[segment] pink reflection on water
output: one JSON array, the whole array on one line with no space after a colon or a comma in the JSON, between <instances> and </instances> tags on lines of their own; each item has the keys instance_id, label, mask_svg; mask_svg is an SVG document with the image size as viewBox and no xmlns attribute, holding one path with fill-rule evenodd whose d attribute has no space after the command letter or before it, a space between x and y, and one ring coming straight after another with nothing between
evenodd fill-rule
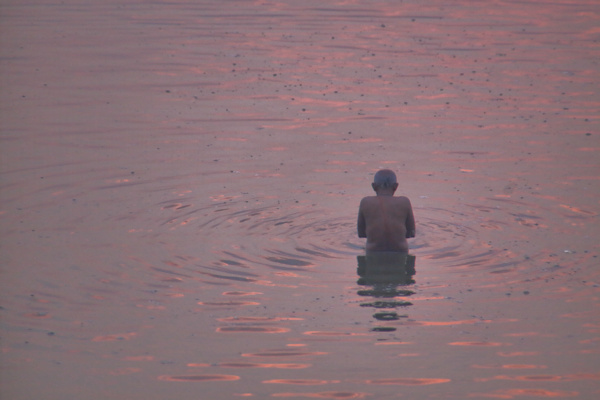
<instances>
[{"instance_id":1,"label":"pink reflection on water","mask_svg":"<svg viewBox=\"0 0 600 400\"><path fill-rule=\"evenodd\" d=\"M447 344L454 346L466 346L485 347L493 347L511 345L509 344L497 342L452 342Z\"/></svg>"},{"instance_id":2,"label":"pink reflection on water","mask_svg":"<svg viewBox=\"0 0 600 400\"><path fill-rule=\"evenodd\" d=\"M407 345L414 344L414 342L403 342L395 341L391 341L389 342L378 342L374 344L377 346L385 346L402 345Z\"/></svg>"},{"instance_id":3,"label":"pink reflection on water","mask_svg":"<svg viewBox=\"0 0 600 400\"><path fill-rule=\"evenodd\" d=\"M392 379L378 379L368 380L365 382L369 384L382 385L396 385L417 386L437 384L447 383L451 381L450 379L438 378L394 378Z\"/></svg>"},{"instance_id":4,"label":"pink reflection on water","mask_svg":"<svg viewBox=\"0 0 600 400\"><path fill-rule=\"evenodd\" d=\"M128 332L130 333L118 334L107 335L101 336L97 336L92 339L92 341L96 342L107 341L114 341L129 340L134 338L137 336L137 332Z\"/></svg>"},{"instance_id":5,"label":"pink reflection on water","mask_svg":"<svg viewBox=\"0 0 600 400\"><path fill-rule=\"evenodd\" d=\"M324 352L305 352L299 351L277 350L269 351L254 353L246 353L241 355L247 357L298 357L320 355L325 355L330 353Z\"/></svg>"},{"instance_id":6,"label":"pink reflection on water","mask_svg":"<svg viewBox=\"0 0 600 400\"><path fill-rule=\"evenodd\" d=\"M332 381L313 379L274 379L262 381L262 383L273 384L281 384L302 385L321 385L331 383L338 383L341 381Z\"/></svg>"},{"instance_id":7,"label":"pink reflection on water","mask_svg":"<svg viewBox=\"0 0 600 400\"><path fill-rule=\"evenodd\" d=\"M299 393L288 392L284 393L274 393L270 395L273 397L298 397L309 398L332 399L361 399L373 395L369 393L359 392L335 391L325 391L327 392Z\"/></svg>"},{"instance_id":8,"label":"pink reflection on water","mask_svg":"<svg viewBox=\"0 0 600 400\"><path fill-rule=\"evenodd\" d=\"M212 306L246 306L255 305L259 305L261 304L257 302L247 301L224 301L222 302L198 302L197 304L201 305Z\"/></svg>"},{"instance_id":9,"label":"pink reflection on water","mask_svg":"<svg viewBox=\"0 0 600 400\"><path fill-rule=\"evenodd\" d=\"M481 381L498 380L527 381L536 381L559 382L566 382L583 380L587 380L600 381L600 373L583 373L581 374L555 375L526 375L518 376L498 375L491 378L481 378Z\"/></svg>"},{"instance_id":10,"label":"pink reflection on water","mask_svg":"<svg viewBox=\"0 0 600 400\"><path fill-rule=\"evenodd\" d=\"M369 335L366 333L351 333L345 332L323 331L308 331L303 333L304 335L319 336L364 336Z\"/></svg>"},{"instance_id":11,"label":"pink reflection on water","mask_svg":"<svg viewBox=\"0 0 600 400\"><path fill-rule=\"evenodd\" d=\"M37 162L19 161L18 167L30 168L9 191L50 197L46 204L7 202L3 217L17 209L66 218L32 218L20 210L15 229L38 229L36 235L14 235L14 242L28 243L28 252L18 246L7 269L23 267L23 277L39 275L39 280L23 279L21 292L46 284L55 293L86 291L84 304L69 295L48 309L29 309L15 296L1 312L9 319L25 314L25 322L9 326L7 350L39 361L28 373L44 389L58 359L75 374L90 363L67 357L80 349L77 337L88 337L126 362L172 359L179 364L209 356L190 353L200 343L216 353L211 363L188 363L187 367L239 368L245 392L265 389L257 382L303 385L347 377L328 368L346 359L358 365L385 353L372 372L376 378L407 356L418 371L434 364L440 376L452 371L452 391L464 390L458 367L467 374L498 368L501 373L554 372L554 362L578 362L577 351L594 355L596 342L573 322L571 341L564 330L548 336L556 325L556 315L595 321L597 313L577 314L577 303L561 309L562 298L579 300L581 309L593 309L595 302L585 301L595 280L581 273L561 282L559 273L517 276L523 253L531 255L530 271L546 264L576 265L585 259L561 261L541 254L561 251L551 241L557 215L578 228L593 224L597 208L594 170L581 163L599 150L596 143L575 142L563 149L559 137L584 133L581 118L596 119L597 102L586 102L594 88L597 28L589 28L597 6L589 0L566 1L418 2L344 0L331 2L231 2L233 10L218 2L153 2L151 9L120 7L81 8L35 5L41 10L26 17L34 5L15 2L7 10L30 32L20 40L18 53L8 52L2 62L22 71L2 96L7 105L48 97L48 103L8 117L8 136L22 133L34 150L55 141L51 151L32 152ZM407 188L424 197L415 201L431 242L420 241L425 266L418 278L447 282L443 296L435 297L429 285L417 299L420 317L398 328L399 341L359 343L367 334L345 332L366 327L351 307L337 319L297 297L306 318L228 317L246 313L273 315L290 315L296 305L285 304L289 293L312 295L323 278L321 291L344 292L338 278L349 273L317 256L302 262L287 245L291 238L304 248L317 242L328 256L340 250L353 222L353 198L360 192L358 178L378 165L407 166ZM493 377L481 397L567 397L578 393L555 389L554 374ZM547 276L557 279L546 286L560 302L550 301L537 309L505 300L482 300L457 293L466 284L482 291L512 285L522 291ZM128 174L87 172L79 184L63 171L45 171L48 193L35 191L37 166L61 154L63 143L69 158L93 148L102 160L74 165L81 171L100 171L113 161ZM339 391L271 393L272 397L347 399L369 396L340 384ZM116 265L132 254L139 254L116 280L122 287L100 292L107 264ZM235 381L238 375L192 374L162 375L160 380L178 382ZM72 282L63 255L45 248L83 255L67 262L85 265L91 279ZM95 250L89 243L55 235L59 229L102 242L102 234L123 244ZM50 66L31 54L55 54L49 39L34 43L34 37L53 39L64 29L60 49L73 57L53 57ZM186 287L179 292L162 285L143 300L127 297L152 280ZM113 26L125 48L107 31L75 32L101 16ZM373 385L430 385L447 379L399 379L370 380ZM518 333L506 333L506 328L484 330L497 315L515 318ZM285 214L285 207L304 203L319 209L315 219ZM234 252L247 258L238 264L220 260L232 242L251 244ZM63 129L84 132L96 123L86 113L108 122L96 128L102 134L62 137ZM132 320L146 321L153 318L152 336L130 332ZM78 211L70 196L101 206L81 208L81 223L67 223ZM126 318L103 318L110 301L117 301ZM26 267L31 251L57 269ZM447 335L452 326L471 331L470 343ZM56 330L60 335L31 339L33 326ZM328 213L337 213L349 226L323 226ZM155 356L135 357L157 339L162 343ZM336 194L344 167L350 172L343 197ZM159 265L156 261L186 252L196 256ZM255 362L221 362L227 351ZM292 253L269 257L265 242ZM59 125L82 110L81 126ZM108 374L135 373L137 368L110 366ZM432 355L422 350L425 345L441 345L445 354ZM475 367L466 356L469 352L487 353ZM57 350L53 353L22 345L25 340ZM560 237L573 243L586 238L563 231ZM303 320L302 327L290 332L284 321ZM294 203L300 190L283 193L292 184L302 185L303 197ZM567 170L571 150L581 170ZM495 352L508 345L497 340L514 340L513 352ZM42 79L49 83L37 95L20 76L41 89ZM294 372L296 379L275 379L274 373ZM447 208L449 217L437 217L433 206ZM56 386L80 388L75 377ZM386 397L385 388L372 386L375 398ZM88 387L99 398L104 381ZM106 212L107 227L94 218L99 211ZM461 278L440 272L449 267L461 272ZM522 351L539 339L541 351ZM255 207L280 201L275 211ZM7 141L7 153L25 154ZM111 44L97 54L79 49L102 49L101 41ZM567 374L561 380L598 378ZM90 107L107 99L118 106ZM192 309L201 300L188 322L182 310ZM136 103L147 119L125 105ZM85 62L85 69L72 70L69 64ZM167 242L169 254L153 254ZM576 295L584 278L589 291ZM595 265L591 245L586 267ZM162 150L154 149L154 126ZM174 124L184 126L185 136L172 129ZM438 364L446 355L458 363ZM22 367L9 359L7 371ZM450 296L462 300L428 302ZM125 240L113 234L122 231L130 233ZM534 199L513 202L520 194ZM242 267L254 274L235 275ZM493 391L507 384L518 388ZM528 325L533 314L540 324ZM264 271L264 265L284 271ZM438 311L452 304L454 311ZM320 344L338 341L330 348Z\"/></svg>"},{"instance_id":12,"label":"pink reflection on water","mask_svg":"<svg viewBox=\"0 0 600 400\"><path fill-rule=\"evenodd\" d=\"M228 333L236 332L255 333L283 333L291 331L287 328L268 327L248 326L232 326L230 327L220 327L216 329L217 332Z\"/></svg>"},{"instance_id":13,"label":"pink reflection on water","mask_svg":"<svg viewBox=\"0 0 600 400\"><path fill-rule=\"evenodd\" d=\"M475 365L471 366L474 368L489 369L495 369L499 368L504 369L544 369L549 368L545 365L525 364L506 364L502 365Z\"/></svg>"},{"instance_id":14,"label":"pink reflection on water","mask_svg":"<svg viewBox=\"0 0 600 400\"><path fill-rule=\"evenodd\" d=\"M127 356L129 357L125 357L124 360L129 361L152 361L156 358L153 356Z\"/></svg>"},{"instance_id":15,"label":"pink reflection on water","mask_svg":"<svg viewBox=\"0 0 600 400\"><path fill-rule=\"evenodd\" d=\"M243 317L234 317L218 318L217 321L230 322L260 322L281 321L296 321L303 320L303 318L293 317L258 317L247 316Z\"/></svg>"},{"instance_id":16,"label":"pink reflection on water","mask_svg":"<svg viewBox=\"0 0 600 400\"><path fill-rule=\"evenodd\" d=\"M512 389L498 390L494 392L486 393L475 393L469 394L469 397L479 398L483 397L488 398L509 399L513 399L516 397L521 397L525 396L530 397L574 397L579 395L578 391L551 390L532 388L527 388L525 389Z\"/></svg>"},{"instance_id":17,"label":"pink reflection on water","mask_svg":"<svg viewBox=\"0 0 600 400\"><path fill-rule=\"evenodd\" d=\"M462 325L466 325L480 323L491 323L491 320L487 320L471 319L473 320L451 321L419 321L412 323L412 325L429 326L445 326Z\"/></svg>"},{"instance_id":18,"label":"pink reflection on water","mask_svg":"<svg viewBox=\"0 0 600 400\"><path fill-rule=\"evenodd\" d=\"M501 352L495 353L498 355L502 357L512 357L531 356L535 356L540 354L539 352L531 351L519 351L517 352Z\"/></svg>"},{"instance_id":19,"label":"pink reflection on water","mask_svg":"<svg viewBox=\"0 0 600 400\"><path fill-rule=\"evenodd\" d=\"M311 364L285 363L261 363L239 362L226 362L218 364L220 367L233 368L263 368L286 369L299 369L310 368Z\"/></svg>"},{"instance_id":20,"label":"pink reflection on water","mask_svg":"<svg viewBox=\"0 0 600 400\"><path fill-rule=\"evenodd\" d=\"M213 374L208 375L178 375L174 376L166 375L159 376L158 379L163 381L180 382L194 382L217 381L235 381L240 379L240 377L233 375Z\"/></svg>"},{"instance_id":21,"label":"pink reflection on water","mask_svg":"<svg viewBox=\"0 0 600 400\"><path fill-rule=\"evenodd\" d=\"M260 292L253 292L235 291L227 291L229 292L225 292L221 293L224 295L239 296L243 296L260 295L264 293Z\"/></svg>"}]
</instances>

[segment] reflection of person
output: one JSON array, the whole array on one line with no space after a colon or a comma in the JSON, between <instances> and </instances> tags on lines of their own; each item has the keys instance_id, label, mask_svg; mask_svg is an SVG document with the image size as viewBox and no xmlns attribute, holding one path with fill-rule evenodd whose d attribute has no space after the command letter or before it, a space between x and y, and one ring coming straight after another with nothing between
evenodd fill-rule
<instances>
[{"instance_id":1,"label":"reflection of person","mask_svg":"<svg viewBox=\"0 0 600 400\"><path fill-rule=\"evenodd\" d=\"M402 196L393 196L398 186L395 173L387 168L376 172L372 186L377 195L362 198L359 208L357 227L359 237L367 239L366 252L391 252L408 253L409 249L407 239L415 236L415 222L411 204L409 198Z\"/></svg>"},{"instance_id":2,"label":"reflection of person","mask_svg":"<svg viewBox=\"0 0 600 400\"><path fill-rule=\"evenodd\" d=\"M358 265L357 272L360 277L356 283L364 287L357 291L357 295L373 297L374 301L361 303L361 307L372 307L379 310L373 316L377 321L395 321L408 315L399 315L395 310L399 307L407 307L413 304L409 301L403 300L416 293L408 288L416 282L411 278L415 275L415 256L398 252L373 252L369 254L357 256ZM375 331L380 331L384 332L395 331L396 327L386 326L377 326L370 330Z\"/></svg>"},{"instance_id":3,"label":"reflection of person","mask_svg":"<svg viewBox=\"0 0 600 400\"><path fill-rule=\"evenodd\" d=\"M367 255L363 255L357 256L358 266L357 273L360 277L358 284L363 285L373 285L377 286L382 285L390 291L390 285L408 285L416 283L412 278L415 274L415 265L416 257L412 255L395 252L374 252Z\"/></svg>"}]
</instances>

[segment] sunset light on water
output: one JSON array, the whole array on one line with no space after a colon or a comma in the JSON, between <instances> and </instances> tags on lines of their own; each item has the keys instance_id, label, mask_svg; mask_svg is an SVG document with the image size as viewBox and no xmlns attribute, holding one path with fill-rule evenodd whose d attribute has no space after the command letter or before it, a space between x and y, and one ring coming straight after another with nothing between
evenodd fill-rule
<instances>
[{"instance_id":1,"label":"sunset light on water","mask_svg":"<svg viewBox=\"0 0 600 400\"><path fill-rule=\"evenodd\" d=\"M591 0L498 0L164 1L6 1L0 7L0 123L0 338L0 399L185 399L227 400L239 398L358 399L594 399L600 396L600 296L599 247L600 149L598 79L600 4ZM360 199L370 195L374 172L385 167L398 174L398 193L412 199L417 237L408 239L410 255L395 259L393 271L364 255L365 240L357 237L357 212Z\"/></svg>"}]
</instances>

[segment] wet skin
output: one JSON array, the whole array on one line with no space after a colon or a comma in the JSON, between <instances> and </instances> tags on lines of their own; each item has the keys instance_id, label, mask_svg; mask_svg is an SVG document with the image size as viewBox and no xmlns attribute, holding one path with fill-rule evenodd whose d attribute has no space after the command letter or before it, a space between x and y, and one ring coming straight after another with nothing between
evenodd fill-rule
<instances>
[{"instance_id":1,"label":"wet skin","mask_svg":"<svg viewBox=\"0 0 600 400\"><path fill-rule=\"evenodd\" d=\"M408 253L409 249L407 239L415 236L415 222L411 204L409 198L402 196L393 196L397 185L393 188L379 188L374 184L377 195L363 198L360 202L357 226L359 238L367 238L366 252L393 252Z\"/></svg>"}]
</instances>

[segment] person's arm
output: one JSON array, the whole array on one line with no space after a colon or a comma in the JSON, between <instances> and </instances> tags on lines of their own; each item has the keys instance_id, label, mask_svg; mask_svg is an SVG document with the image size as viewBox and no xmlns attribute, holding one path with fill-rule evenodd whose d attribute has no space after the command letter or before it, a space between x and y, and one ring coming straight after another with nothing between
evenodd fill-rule
<instances>
[{"instance_id":1,"label":"person's arm","mask_svg":"<svg viewBox=\"0 0 600 400\"><path fill-rule=\"evenodd\" d=\"M416 229L414 216L411 204L409 199L407 197L407 205L408 203L407 212L407 216L405 224L406 228L406 238L414 238L416 234Z\"/></svg>"},{"instance_id":2,"label":"person's arm","mask_svg":"<svg viewBox=\"0 0 600 400\"><path fill-rule=\"evenodd\" d=\"M358 237L361 238L366 238L366 223L362 210L362 201L359 210L357 224Z\"/></svg>"}]
</instances>

